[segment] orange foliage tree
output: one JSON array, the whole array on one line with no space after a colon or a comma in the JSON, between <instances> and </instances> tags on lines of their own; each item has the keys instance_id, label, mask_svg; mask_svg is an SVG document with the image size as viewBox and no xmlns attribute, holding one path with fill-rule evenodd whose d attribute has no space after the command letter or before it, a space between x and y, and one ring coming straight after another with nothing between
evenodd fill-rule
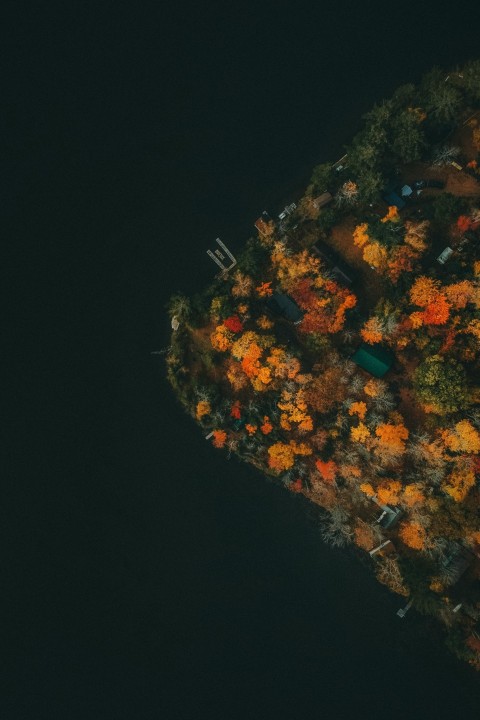
<instances>
[{"instance_id":1,"label":"orange foliage tree","mask_svg":"<svg viewBox=\"0 0 480 720\"><path fill-rule=\"evenodd\" d=\"M417 522L412 520L410 521L405 521L400 525L399 535L402 541L409 547L416 550L422 550L425 548L426 534L424 528Z\"/></svg>"},{"instance_id":2,"label":"orange foliage tree","mask_svg":"<svg viewBox=\"0 0 480 720\"><path fill-rule=\"evenodd\" d=\"M480 453L480 434L469 420L465 419L456 423L453 430L445 430L440 434L445 445L451 452L476 453Z\"/></svg>"},{"instance_id":3,"label":"orange foliage tree","mask_svg":"<svg viewBox=\"0 0 480 720\"><path fill-rule=\"evenodd\" d=\"M331 483L335 481L336 474L338 469L336 463L332 460L324 462L318 459L315 463L317 469L322 477L324 481Z\"/></svg>"},{"instance_id":4,"label":"orange foliage tree","mask_svg":"<svg viewBox=\"0 0 480 720\"><path fill-rule=\"evenodd\" d=\"M382 449L387 449L394 453L403 453L405 450L405 441L408 439L409 433L408 429L401 423L397 424L389 423L383 423L376 428L375 432L379 439L379 444Z\"/></svg>"},{"instance_id":5,"label":"orange foliage tree","mask_svg":"<svg viewBox=\"0 0 480 720\"><path fill-rule=\"evenodd\" d=\"M363 223L355 227L353 234L353 241L355 245L361 248L369 242L370 238L368 234L368 223Z\"/></svg>"},{"instance_id":6,"label":"orange foliage tree","mask_svg":"<svg viewBox=\"0 0 480 720\"><path fill-rule=\"evenodd\" d=\"M213 431L212 442L215 448L222 448L225 444L227 438L227 434L224 430L220 429L218 430Z\"/></svg>"},{"instance_id":7,"label":"orange foliage tree","mask_svg":"<svg viewBox=\"0 0 480 720\"><path fill-rule=\"evenodd\" d=\"M381 482L377 489L377 497L380 503L387 505L387 504L396 505L400 502L400 493L402 489L402 485L399 481L391 480Z\"/></svg>"},{"instance_id":8,"label":"orange foliage tree","mask_svg":"<svg viewBox=\"0 0 480 720\"><path fill-rule=\"evenodd\" d=\"M197 403L196 410L196 419L201 420L205 416L211 414L211 406L209 402L204 400L202 400Z\"/></svg>"},{"instance_id":9,"label":"orange foliage tree","mask_svg":"<svg viewBox=\"0 0 480 720\"><path fill-rule=\"evenodd\" d=\"M374 316L369 319L364 325L360 331L360 335L365 342L370 344L374 344L382 341L383 337L383 325L379 319Z\"/></svg>"}]
</instances>

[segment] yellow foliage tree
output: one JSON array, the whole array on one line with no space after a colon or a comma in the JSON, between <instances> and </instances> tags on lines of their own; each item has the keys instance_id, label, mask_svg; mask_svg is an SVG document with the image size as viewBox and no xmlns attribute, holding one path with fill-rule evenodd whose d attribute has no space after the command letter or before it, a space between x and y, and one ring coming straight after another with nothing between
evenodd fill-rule
<instances>
[{"instance_id":1,"label":"yellow foliage tree","mask_svg":"<svg viewBox=\"0 0 480 720\"><path fill-rule=\"evenodd\" d=\"M461 465L454 469L447 478L446 482L442 485L442 489L457 502L463 501L471 488L475 485L475 472L466 465Z\"/></svg>"},{"instance_id":2,"label":"yellow foliage tree","mask_svg":"<svg viewBox=\"0 0 480 720\"><path fill-rule=\"evenodd\" d=\"M350 406L348 412L350 416L356 414L360 420L364 420L367 410L367 406L365 402L359 401L360 402L355 402Z\"/></svg>"},{"instance_id":3,"label":"yellow foliage tree","mask_svg":"<svg viewBox=\"0 0 480 720\"><path fill-rule=\"evenodd\" d=\"M196 419L201 420L205 416L211 414L211 406L209 402L204 400L202 400L197 403L196 410Z\"/></svg>"},{"instance_id":4,"label":"yellow foliage tree","mask_svg":"<svg viewBox=\"0 0 480 720\"><path fill-rule=\"evenodd\" d=\"M379 439L379 443L381 448L389 450L394 453L403 453L405 450L405 441L408 439L409 433L408 429L401 423L397 424L387 423L383 423L378 426L375 432Z\"/></svg>"},{"instance_id":5,"label":"yellow foliage tree","mask_svg":"<svg viewBox=\"0 0 480 720\"><path fill-rule=\"evenodd\" d=\"M400 526L399 535L402 541L409 547L416 550L422 550L425 548L426 534L424 529L417 521L404 521Z\"/></svg>"},{"instance_id":6,"label":"yellow foliage tree","mask_svg":"<svg viewBox=\"0 0 480 720\"><path fill-rule=\"evenodd\" d=\"M359 425L351 428L350 432L350 436L353 441L363 443L369 438L371 434L369 429L363 422L359 422Z\"/></svg>"},{"instance_id":7,"label":"yellow foliage tree","mask_svg":"<svg viewBox=\"0 0 480 720\"><path fill-rule=\"evenodd\" d=\"M400 218L398 210L399 209L395 206L389 206L387 214L381 219L382 224L383 223L390 222L398 222Z\"/></svg>"},{"instance_id":8,"label":"yellow foliage tree","mask_svg":"<svg viewBox=\"0 0 480 720\"><path fill-rule=\"evenodd\" d=\"M387 251L384 247L377 243L366 244L363 250L363 259L371 266L379 270L383 270L387 267L388 255Z\"/></svg>"},{"instance_id":9,"label":"yellow foliage tree","mask_svg":"<svg viewBox=\"0 0 480 720\"><path fill-rule=\"evenodd\" d=\"M226 352L232 345L233 337L233 333L224 325L218 325L215 330L210 336L212 347L216 350L220 352Z\"/></svg>"},{"instance_id":10,"label":"yellow foliage tree","mask_svg":"<svg viewBox=\"0 0 480 720\"><path fill-rule=\"evenodd\" d=\"M353 234L353 241L355 245L361 248L369 242L370 240L369 236L367 232L368 228L368 223L363 223L355 227Z\"/></svg>"},{"instance_id":11,"label":"yellow foliage tree","mask_svg":"<svg viewBox=\"0 0 480 720\"><path fill-rule=\"evenodd\" d=\"M421 276L416 279L409 292L410 299L413 304L423 308L435 300L439 292L440 282L432 278L425 276Z\"/></svg>"},{"instance_id":12,"label":"yellow foliage tree","mask_svg":"<svg viewBox=\"0 0 480 720\"><path fill-rule=\"evenodd\" d=\"M440 434L446 447L452 452L473 453L480 453L480 434L470 422L471 421L465 419L456 423L453 430L445 430Z\"/></svg>"},{"instance_id":13,"label":"yellow foliage tree","mask_svg":"<svg viewBox=\"0 0 480 720\"><path fill-rule=\"evenodd\" d=\"M383 326L381 322L378 318L374 316L369 319L364 325L360 332L362 338L366 343L373 344L377 343L382 341L383 337Z\"/></svg>"},{"instance_id":14,"label":"yellow foliage tree","mask_svg":"<svg viewBox=\"0 0 480 720\"><path fill-rule=\"evenodd\" d=\"M377 487L377 498L382 504L397 505L400 501L400 493L403 485L398 481L392 480L384 481Z\"/></svg>"}]
</instances>

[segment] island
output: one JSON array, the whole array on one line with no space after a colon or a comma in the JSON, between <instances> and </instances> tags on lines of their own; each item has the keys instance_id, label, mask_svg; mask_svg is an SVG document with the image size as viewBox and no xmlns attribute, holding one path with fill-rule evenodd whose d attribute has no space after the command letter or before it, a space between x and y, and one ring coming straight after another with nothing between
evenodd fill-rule
<instances>
[{"instance_id":1,"label":"island","mask_svg":"<svg viewBox=\"0 0 480 720\"><path fill-rule=\"evenodd\" d=\"M339 161L318 164L303 195L273 219L265 210L253 224L255 232L236 259L221 242L229 263L223 265L224 252L209 253L221 269L209 287L194 297L176 293L168 305L173 334L166 356L167 377L180 402L213 446L256 466L262 473L318 507L322 539L334 546L350 546L369 563L379 582L401 596L399 619L412 607L444 627L447 644L455 654L480 671L480 60L446 72L434 67L417 85L403 85L363 117L363 126Z\"/></svg>"}]
</instances>

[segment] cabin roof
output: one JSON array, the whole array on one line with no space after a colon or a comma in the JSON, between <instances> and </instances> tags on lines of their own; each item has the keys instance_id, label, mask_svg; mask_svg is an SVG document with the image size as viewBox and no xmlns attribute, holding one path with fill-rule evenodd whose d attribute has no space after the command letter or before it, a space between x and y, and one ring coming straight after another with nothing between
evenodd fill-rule
<instances>
[{"instance_id":1,"label":"cabin roof","mask_svg":"<svg viewBox=\"0 0 480 720\"><path fill-rule=\"evenodd\" d=\"M390 351L378 345L371 345L362 344L351 358L357 365L376 377L383 377L393 364L394 356Z\"/></svg>"},{"instance_id":2,"label":"cabin roof","mask_svg":"<svg viewBox=\"0 0 480 720\"><path fill-rule=\"evenodd\" d=\"M267 300L266 305L271 311L281 315L292 322L300 322L303 318L303 313L295 302L287 294L276 292Z\"/></svg>"}]
</instances>

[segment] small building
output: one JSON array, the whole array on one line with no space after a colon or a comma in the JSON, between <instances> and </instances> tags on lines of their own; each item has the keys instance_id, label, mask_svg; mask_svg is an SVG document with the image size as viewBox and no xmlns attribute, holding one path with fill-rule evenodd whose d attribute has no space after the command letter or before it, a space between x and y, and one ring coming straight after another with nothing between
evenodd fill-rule
<instances>
[{"instance_id":1,"label":"small building","mask_svg":"<svg viewBox=\"0 0 480 720\"><path fill-rule=\"evenodd\" d=\"M437 258L437 262L443 265L444 265L451 256L453 254L453 250L452 248L447 246Z\"/></svg>"},{"instance_id":2,"label":"small building","mask_svg":"<svg viewBox=\"0 0 480 720\"><path fill-rule=\"evenodd\" d=\"M325 192L320 195L312 200L312 203L317 210L329 204L333 199L332 193Z\"/></svg>"},{"instance_id":3,"label":"small building","mask_svg":"<svg viewBox=\"0 0 480 720\"><path fill-rule=\"evenodd\" d=\"M384 201L390 206L396 206L398 210L400 210L405 207L405 202L399 196L396 192L390 192L383 196Z\"/></svg>"},{"instance_id":4,"label":"small building","mask_svg":"<svg viewBox=\"0 0 480 720\"><path fill-rule=\"evenodd\" d=\"M364 342L352 356L351 359L359 366L371 374L375 377L380 378L384 376L392 366L394 359L394 355L387 349L379 345L367 345Z\"/></svg>"},{"instance_id":5,"label":"small building","mask_svg":"<svg viewBox=\"0 0 480 720\"><path fill-rule=\"evenodd\" d=\"M294 300L284 293L275 292L270 296L266 302L266 307L275 314L281 316L295 324L299 324L303 319L303 313Z\"/></svg>"},{"instance_id":6,"label":"small building","mask_svg":"<svg viewBox=\"0 0 480 720\"><path fill-rule=\"evenodd\" d=\"M264 211L260 217L256 221L254 225L257 230L261 236L266 237L271 236L275 229L275 225L273 221L265 211Z\"/></svg>"},{"instance_id":7,"label":"small building","mask_svg":"<svg viewBox=\"0 0 480 720\"><path fill-rule=\"evenodd\" d=\"M402 198L408 198L412 195L413 191L412 187L409 185L404 185L401 189L401 194Z\"/></svg>"},{"instance_id":8,"label":"small building","mask_svg":"<svg viewBox=\"0 0 480 720\"><path fill-rule=\"evenodd\" d=\"M315 255L329 267L334 279L346 286L350 286L355 280L355 272L348 264L344 262L336 252L322 241L317 241L316 245L312 245L311 252Z\"/></svg>"}]
</instances>

